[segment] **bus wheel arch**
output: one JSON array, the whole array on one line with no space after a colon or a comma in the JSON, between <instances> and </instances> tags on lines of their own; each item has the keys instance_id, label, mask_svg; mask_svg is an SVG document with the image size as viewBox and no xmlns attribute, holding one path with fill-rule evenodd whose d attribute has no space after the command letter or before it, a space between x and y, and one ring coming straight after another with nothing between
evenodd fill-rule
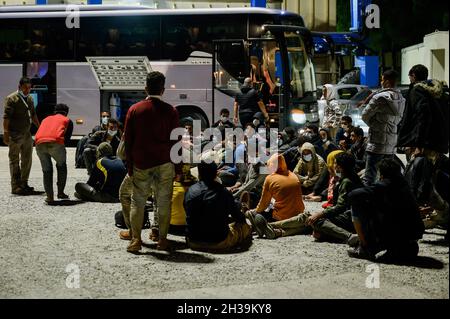
<instances>
[{"instance_id":1,"label":"bus wheel arch","mask_svg":"<svg viewBox=\"0 0 450 319\"><path fill-rule=\"evenodd\" d=\"M206 128L210 127L209 119L208 118L206 114L200 107L193 105L179 105L175 107L178 110L179 114L180 123L182 123L186 118L190 117L194 120L200 120L201 122L202 130L206 129Z\"/></svg>"}]
</instances>

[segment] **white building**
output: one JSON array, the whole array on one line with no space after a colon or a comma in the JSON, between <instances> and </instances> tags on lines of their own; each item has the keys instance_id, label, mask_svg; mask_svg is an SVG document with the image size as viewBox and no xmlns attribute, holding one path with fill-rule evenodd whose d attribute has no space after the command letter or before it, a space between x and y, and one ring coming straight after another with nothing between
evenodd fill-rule
<instances>
[{"instance_id":1,"label":"white building","mask_svg":"<svg viewBox=\"0 0 450 319\"><path fill-rule=\"evenodd\" d=\"M415 64L424 64L429 70L429 77L435 79L450 83L449 78L449 31L437 31L424 37L424 42L420 44L405 48L402 51L402 76L401 80L402 84L409 84L408 72Z\"/></svg>"}]
</instances>

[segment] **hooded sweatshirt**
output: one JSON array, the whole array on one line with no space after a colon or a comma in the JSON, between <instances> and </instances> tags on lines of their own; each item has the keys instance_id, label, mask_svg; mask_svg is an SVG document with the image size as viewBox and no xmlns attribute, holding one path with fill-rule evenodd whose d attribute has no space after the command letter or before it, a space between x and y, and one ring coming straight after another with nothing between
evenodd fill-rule
<instances>
[{"instance_id":1,"label":"hooded sweatshirt","mask_svg":"<svg viewBox=\"0 0 450 319\"><path fill-rule=\"evenodd\" d=\"M256 209L257 212L262 212L267 209L273 197L275 201L272 215L275 220L284 220L292 217L304 212L304 204L302 198L301 186L298 177L293 173L288 170L284 157L278 154L275 154L269 159L268 164L269 170L273 170L274 172L266 177L260 201Z\"/></svg>"},{"instance_id":2,"label":"hooded sweatshirt","mask_svg":"<svg viewBox=\"0 0 450 319\"><path fill-rule=\"evenodd\" d=\"M302 181L302 186L306 188L311 187L316 183L320 176L326 168L326 164L324 160L320 156L316 154L315 147L311 143L306 142L302 146L300 150L300 154L302 154L304 150L308 150L312 152L312 157L311 161L307 162L303 159L302 155L294 170L294 173L300 175L301 183Z\"/></svg>"},{"instance_id":3,"label":"hooded sweatshirt","mask_svg":"<svg viewBox=\"0 0 450 319\"><path fill-rule=\"evenodd\" d=\"M396 149L398 134L397 128L402 119L405 108L405 100L398 89L388 88L390 89L383 89L374 94L367 106L362 113L362 119L369 127L368 143L366 151L377 154L382 154L391 155L396 153Z\"/></svg>"}]
</instances>

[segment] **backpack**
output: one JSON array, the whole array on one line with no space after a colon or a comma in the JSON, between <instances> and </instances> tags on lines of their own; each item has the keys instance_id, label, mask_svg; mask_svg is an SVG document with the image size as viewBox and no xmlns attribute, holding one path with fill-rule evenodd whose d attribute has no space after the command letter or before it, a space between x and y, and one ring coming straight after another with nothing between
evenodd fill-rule
<instances>
[{"instance_id":1,"label":"backpack","mask_svg":"<svg viewBox=\"0 0 450 319\"><path fill-rule=\"evenodd\" d=\"M144 208L144 217L142 229L148 229L151 227L151 223L149 217L149 212L154 210L153 209L153 204L151 203L146 203L145 207ZM123 215L122 210L115 213L115 226L122 229L127 229L127 228Z\"/></svg>"},{"instance_id":2,"label":"backpack","mask_svg":"<svg viewBox=\"0 0 450 319\"><path fill-rule=\"evenodd\" d=\"M127 228L123 215L122 210L115 213L115 226L122 229L127 229ZM149 218L149 212L145 210L144 213L144 219L142 229L148 229L152 226L151 225Z\"/></svg>"}]
</instances>

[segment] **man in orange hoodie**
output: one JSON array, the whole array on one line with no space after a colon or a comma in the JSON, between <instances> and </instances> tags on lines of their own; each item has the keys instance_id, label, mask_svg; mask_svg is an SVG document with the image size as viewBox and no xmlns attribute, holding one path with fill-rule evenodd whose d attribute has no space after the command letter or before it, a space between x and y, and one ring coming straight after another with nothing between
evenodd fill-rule
<instances>
[{"instance_id":1,"label":"man in orange hoodie","mask_svg":"<svg viewBox=\"0 0 450 319\"><path fill-rule=\"evenodd\" d=\"M42 166L43 174L44 188L47 196L45 201L48 205L54 203L53 182L53 171L52 158L56 161L57 175L57 184L58 192L57 197L60 199L66 199L69 197L64 192L67 176L65 140L70 139L73 127L70 120L67 116L70 108L64 104L57 104L55 107L55 114L47 117L42 122L35 136L36 150Z\"/></svg>"},{"instance_id":2,"label":"man in orange hoodie","mask_svg":"<svg viewBox=\"0 0 450 319\"><path fill-rule=\"evenodd\" d=\"M261 214L270 222L285 220L304 212L305 207L302 198L302 194L300 180L296 175L288 170L284 157L280 154L275 154L269 159L268 164L269 174L266 178L264 183L262 195L258 205L256 209L247 211L246 216L253 224L255 214ZM273 209L266 211L271 203L273 197L274 200Z\"/></svg>"}]
</instances>

